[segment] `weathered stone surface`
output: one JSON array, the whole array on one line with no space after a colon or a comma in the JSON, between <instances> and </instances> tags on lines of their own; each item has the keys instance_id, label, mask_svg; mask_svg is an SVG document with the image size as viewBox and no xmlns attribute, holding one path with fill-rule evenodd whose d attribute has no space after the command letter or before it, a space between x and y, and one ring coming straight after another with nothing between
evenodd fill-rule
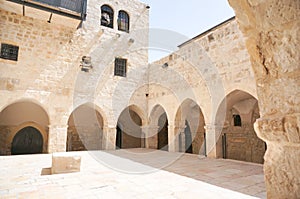
<instances>
[{"instance_id":1,"label":"weathered stone surface","mask_svg":"<svg viewBox=\"0 0 300 199\"><path fill-rule=\"evenodd\" d=\"M76 155L68 153L53 153L52 157L52 161L51 174L56 174L67 173L78 172L80 171L81 161L81 157L78 155Z\"/></svg>"},{"instance_id":2,"label":"weathered stone surface","mask_svg":"<svg viewBox=\"0 0 300 199\"><path fill-rule=\"evenodd\" d=\"M236 13L240 28L246 38L246 42L256 80L261 118L256 123L255 129L258 134L267 144L267 151L265 157L265 177L266 181L268 198L300 198L300 170L299 157L300 145L299 141L300 85L300 69L299 65L300 61L300 1L296 0L276 0L256 1L242 0L244 1L228 0Z\"/></svg>"}]
</instances>

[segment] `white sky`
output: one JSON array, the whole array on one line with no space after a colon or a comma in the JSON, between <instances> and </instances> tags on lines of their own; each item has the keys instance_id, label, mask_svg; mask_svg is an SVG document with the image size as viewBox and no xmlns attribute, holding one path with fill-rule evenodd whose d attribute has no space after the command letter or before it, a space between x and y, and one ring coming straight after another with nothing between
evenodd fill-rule
<instances>
[{"instance_id":1,"label":"white sky","mask_svg":"<svg viewBox=\"0 0 300 199\"><path fill-rule=\"evenodd\" d=\"M150 6L150 40L149 63L176 50L176 46L193 37L234 16L234 13L227 0L140 0ZM166 42L169 44L160 45L162 42ZM168 45L174 45L171 47ZM158 50L159 47L162 50ZM151 46L153 47L151 51Z\"/></svg>"}]
</instances>

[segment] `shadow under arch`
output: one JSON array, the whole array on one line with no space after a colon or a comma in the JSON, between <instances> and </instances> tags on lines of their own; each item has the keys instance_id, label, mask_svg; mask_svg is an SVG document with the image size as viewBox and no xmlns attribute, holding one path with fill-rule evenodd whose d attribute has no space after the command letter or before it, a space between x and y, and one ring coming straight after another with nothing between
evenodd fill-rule
<instances>
[{"instance_id":1,"label":"shadow under arch","mask_svg":"<svg viewBox=\"0 0 300 199\"><path fill-rule=\"evenodd\" d=\"M147 138L148 148L157 149L168 151L169 139L168 130L168 126L169 124L167 112L165 110L162 105L158 104L157 103L152 109L150 113L149 120L148 133Z\"/></svg>"},{"instance_id":2,"label":"shadow under arch","mask_svg":"<svg viewBox=\"0 0 300 199\"><path fill-rule=\"evenodd\" d=\"M215 123L217 127L218 132L216 132L217 137L216 142L216 146L217 157L221 158L225 158L258 163L263 163L263 157L266 149L265 144L262 140L258 138L254 129L254 123L259 117L259 111L258 102L256 98L252 95L247 92L242 90L237 89L226 95L226 96L223 100L219 106L215 119Z\"/></svg>"},{"instance_id":3,"label":"shadow under arch","mask_svg":"<svg viewBox=\"0 0 300 199\"><path fill-rule=\"evenodd\" d=\"M178 142L178 147L177 151L196 154L206 155L205 131L205 121L204 116L200 107L193 99L187 98L182 102L178 108L176 113L175 126L177 130L176 135Z\"/></svg>"},{"instance_id":4,"label":"shadow under arch","mask_svg":"<svg viewBox=\"0 0 300 199\"><path fill-rule=\"evenodd\" d=\"M88 102L80 105L73 110L68 119L67 146L66 150L69 151L95 150L101 150L103 141L103 129L106 124L107 120L103 114L103 112L99 107L92 103Z\"/></svg>"},{"instance_id":5,"label":"shadow under arch","mask_svg":"<svg viewBox=\"0 0 300 199\"><path fill-rule=\"evenodd\" d=\"M121 113L118 118L116 129L117 133L116 138L116 149L137 148L144 148L145 146L145 135L143 135L142 129L142 125L146 122L145 115L142 110L136 105L131 105L127 107L121 112Z\"/></svg>"},{"instance_id":6,"label":"shadow under arch","mask_svg":"<svg viewBox=\"0 0 300 199\"><path fill-rule=\"evenodd\" d=\"M3 109L0 113L0 134L2 138L0 142L0 155L10 155L12 152L12 145L18 148L18 152L14 154L27 154L32 152L37 153L46 153L48 150L48 142L49 124L50 120L48 114L44 108L40 104L35 102L37 100L26 99L22 99L10 104ZM30 139L36 136L40 138L39 145L35 145L34 140ZM19 131L22 131L21 136L18 136L18 142L14 142L14 138ZM24 147L18 146L21 143L23 143ZM41 147L41 149L35 149L35 147ZM32 129L28 128L32 126Z\"/></svg>"}]
</instances>

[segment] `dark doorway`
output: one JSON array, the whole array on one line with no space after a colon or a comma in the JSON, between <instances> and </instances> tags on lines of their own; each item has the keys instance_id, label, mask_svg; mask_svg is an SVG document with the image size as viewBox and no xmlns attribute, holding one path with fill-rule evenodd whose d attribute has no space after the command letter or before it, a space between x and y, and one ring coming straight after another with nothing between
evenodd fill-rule
<instances>
[{"instance_id":1,"label":"dark doorway","mask_svg":"<svg viewBox=\"0 0 300 199\"><path fill-rule=\"evenodd\" d=\"M192 141L192 137L190 127L187 121L185 121L186 128L185 129L185 143L186 151L184 152L189 153L193 153Z\"/></svg>"},{"instance_id":2,"label":"dark doorway","mask_svg":"<svg viewBox=\"0 0 300 199\"><path fill-rule=\"evenodd\" d=\"M15 136L12 143L11 153L12 155L29 154L33 154L42 153L43 147L43 138L41 134L36 128L29 126L30 127L26 127L20 130Z\"/></svg>"},{"instance_id":3,"label":"dark doorway","mask_svg":"<svg viewBox=\"0 0 300 199\"><path fill-rule=\"evenodd\" d=\"M168 122L166 113L165 113L161 115L158 122L159 129L158 136L158 149L168 151Z\"/></svg>"},{"instance_id":4,"label":"dark doorway","mask_svg":"<svg viewBox=\"0 0 300 199\"><path fill-rule=\"evenodd\" d=\"M116 149L121 149L122 147L122 131L120 127L118 125L117 127L116 130L117 128L116 142Z\"/></svg>"}]
</instances>

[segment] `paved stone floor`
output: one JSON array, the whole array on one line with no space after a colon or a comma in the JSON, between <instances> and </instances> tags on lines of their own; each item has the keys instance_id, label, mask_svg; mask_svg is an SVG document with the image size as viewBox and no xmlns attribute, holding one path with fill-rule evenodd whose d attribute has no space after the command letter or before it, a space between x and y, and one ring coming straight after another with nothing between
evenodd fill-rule
<instances>
[{"instance_id":1,"label":"paved stone floor","mask_svg":"<svg viewBox=\"0 0 300 199\"><path fill-rule=\"evenodd\" d=\"M79 154L82 158L81 171L77 173L48 175L48 171L51 166L51 154L10 156L0 156L0 198L87 198L183 198L226 198L230 199L255 198L266 198L262 165L229 160L217 159L210 159L196 155L176 153L171 153L163 151L144 149L132 149L128 150L82 152L70 152L73 154Z\"/></svg>"}]
</instances>

